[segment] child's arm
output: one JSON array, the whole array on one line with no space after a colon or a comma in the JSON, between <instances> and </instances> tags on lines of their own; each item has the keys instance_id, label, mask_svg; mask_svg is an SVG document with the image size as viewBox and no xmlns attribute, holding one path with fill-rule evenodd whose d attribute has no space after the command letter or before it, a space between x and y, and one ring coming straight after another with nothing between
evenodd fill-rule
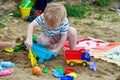
<instances>
[{"instance_id":1,"label":"child's arm","mask_svg":"<svg viewBox=\"0 0 120 80\"><path fill-rule=\"evenodd\" d=\"M50 50L53 52L58 52L63 46L67 38L67 33L65 34L61 34L61 36L60 41L59 41L57 46L53 49Z\"/></svg>"},{"instance_id":2,"label":"child's arm","mask_svg":"<svg viewBox=\"0 0 120 80\"><path fill-rule=\"evenodd\" d=\"M27 38L25 44L28 50L29 49L30 49L32 45L32 39L33 31L34 27L41 25L43 22L43 14L39 15L41 16L36 17L36 19L31 23L30 24L27 30Z\"/></svg>"},{"instance_id":3,"label":"child's arm","mask_svg":"<svg viewBox=\"0 0 120 80\"><path fill-rule=\"evenodd\" d=\"M0 49L5 49L3 48L10 47L15 48L16 47L16 43L12 42L1 42L0 40Z\"/></svg>"},{"instance_id":4,"label":"child's arm","mask_svg":"<svg viewBox=\"0 0 120 80\"><path fill-rule=\"evenodd\" d=\"M28 50L29 49L30 49L32 45L32 36L34 27L37 26L35 22L33 20L33 22L29 24L27 31L27 35L26 39L25 44Z\"/></svg>"}]
</instances>

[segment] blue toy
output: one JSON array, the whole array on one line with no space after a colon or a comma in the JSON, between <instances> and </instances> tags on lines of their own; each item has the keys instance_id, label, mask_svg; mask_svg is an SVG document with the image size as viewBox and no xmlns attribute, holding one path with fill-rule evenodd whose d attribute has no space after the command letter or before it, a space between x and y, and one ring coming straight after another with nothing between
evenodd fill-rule
<instances>
[{"instance_id":1,"label":"blue toy","mask_svg":"<svg viewBox=\"0 0 120 80\"><path fill-rule=\"evenodd\" d=\"M56 58L57 54L57 53L49 51L49 50L42 45L35 43L34 43L31 48L33 54L37 55L35 56L39 58L38 61L38 62L43 63L45 59L46 60L50 60L54 55Z\"/></svg>"},{"instance_id":2,"label":"blue toy","mask_svg":"<svg viewBox=\"0 0 120 80\"><path fill-rule=\"evenodd\" d=\"M61 80L73 80L75 79L71 76L65 76L61 77Z\"/></svg>"},{"instance_id":3,"label":"blue toy","mask_svg":"<svg viewBox=\"0 0 120 80\"><path fill-rule=\"evenodd\" d=\"M3 69L0 65L0 72L4 70Z\"/></svg>"},{"instance_id":4,"label":"blue toy","mask_svg":"<svg viewBox=\"0 0 120 80\"><path fill-rule=\"evenodd\" d=\"M92 61L94 62L91 62L89 66L90 70L96 71L96 62Z\"/></svg>"},{"instance_id":5,"label":"blue toy","mask_svg":"<svg viewBox=\"0 0 120 80\"><path fill-rule=\"evenodd\" d=\"M7 61L1 61L0 64L1 67L10 68L14 67L14 63Z\"/></svg>"},{"instance_id":6,"label":"blue toy","mask_svg":"<svg viewBox=\"0 0 120 80\"><path fill-rule=\"evenodd\" d=\"M56 77L57 78L61 78L63 76L63 72L60 70L55 70L53 74L55 78Z\"/></svg>"}]
</instances>

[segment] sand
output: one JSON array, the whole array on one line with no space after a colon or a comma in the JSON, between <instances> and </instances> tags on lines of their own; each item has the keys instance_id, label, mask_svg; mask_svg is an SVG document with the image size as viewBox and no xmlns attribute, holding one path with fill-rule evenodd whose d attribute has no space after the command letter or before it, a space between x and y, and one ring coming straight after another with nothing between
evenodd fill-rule
<instances>
[{"instance_id":1,"label":"sand","mask_svg":"<svg viewBox=\"0 0 120 80\"><path fill-rule=\"evenodd\" d=\"M60 66L64 68L64 69L70 66L66 64L66 61L64 57L64 51L63 49L59 52L60 54L56 57L52 58L52 59L41 64L42 63L38 63L38 66L42 68L41 69L45 68L49 68L50 72L46 74L42 73L42 74L38 76L34 76L31 71L32 67L29 59L28 58L28 51L20 50L22 51L16 52L11 52L13 53L6 52L4 51L0 52L0 61L10 61L14 63L16 65L13 67L14 71L11 75L0 77L0 80L60 80L59 78L55 78L53 75L53 71L52 71L56 66ZM111 22L112 19L113 18L116 17L120 17L113 13L109 15L108 15L103 18L103 20L98 20L94 18L94 15L86 18L84 19L77 19L70 17L69 19L71 27L72 26L76 28L77 29L78 39L89 37L93 37L94 38L103 40L107 42L113 42L115 41L120 42L120 34L119 36L120 30L120 26L119 22ZM98 59L94 59L92 56L92 61L95 61L97 66L97 70L95 71L91 71L89 68L89 66L85 67L81 66L82 65L77 65L73 67L78 76L78 78L74 80L120 80L120 66L118 66L112 63L109 63L105 61ZM7 22L8 25L4 28L0 28L0 41L12 41L19 37L26 36L26 31L28 26L30 22L27 22L20 18L12 17L11 16L10 21ZM41 30L38 28L37 27L33 33L39 35ZM113 17L111 18L109 17ZM2 14L2 11L1 12ZM6 14L5 15L6 17Z\"/></svg>"}]
</instances>

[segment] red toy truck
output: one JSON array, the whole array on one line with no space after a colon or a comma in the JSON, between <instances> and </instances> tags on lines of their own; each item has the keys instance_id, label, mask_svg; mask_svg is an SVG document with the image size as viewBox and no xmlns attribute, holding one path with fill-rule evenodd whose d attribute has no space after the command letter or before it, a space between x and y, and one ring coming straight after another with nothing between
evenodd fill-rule
<instances>
[{"instance_id":1,"label":"red toy truck","mask_svg":"<svg viewBox=\"0 0 120 80\"><path fill-rule=\"evenodd\" d=\"M67 64L70 64L68 65L73 66L77 64L81 64L83 66L87 66L90 62L90 55L85 49L81 49L79 50L66 50L65 52L65 56Z\"/></svg>"}]
</instances>

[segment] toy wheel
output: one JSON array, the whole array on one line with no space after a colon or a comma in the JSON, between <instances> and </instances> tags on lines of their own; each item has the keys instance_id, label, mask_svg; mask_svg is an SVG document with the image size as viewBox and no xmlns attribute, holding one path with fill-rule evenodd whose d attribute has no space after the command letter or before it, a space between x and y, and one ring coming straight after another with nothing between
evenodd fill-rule
<instances>
[{"instance_id":1,"label":"toy wheel","mask_svg":"<svg viewBox=\"0 0 120 80\"><path fill-rule=\"evenodd\" d=\"M75 64L72 60L69 64L72 68Z\"/></svg>"},{"instance_id":2,"label":"toy wheel","mask_svg":"<svg viewBox=\"0 0 120 80\"><path fill-rule=\"evenodd\" d=\"M87 66L87 62L84 61L80 64L85 67Z\"/></svg>"}]
</instances>

